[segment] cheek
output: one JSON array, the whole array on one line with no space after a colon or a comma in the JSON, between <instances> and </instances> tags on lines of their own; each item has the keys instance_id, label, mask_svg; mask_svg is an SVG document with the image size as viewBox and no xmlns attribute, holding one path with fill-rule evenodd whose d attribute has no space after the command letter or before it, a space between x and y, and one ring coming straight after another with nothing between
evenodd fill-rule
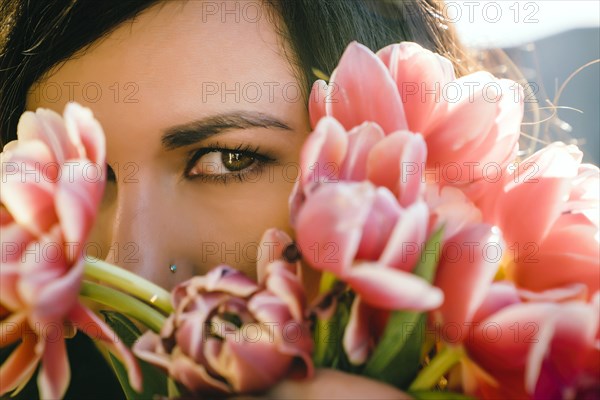
<instances>
[{"instance_id":1,"label":"cheek","mask_svg":"<svg viewBox=\"0 0 600 400\"><path fill-rule=\"evenodd\" d=\"M267 229L275 227L291 234L289 223L288 198L293 186L293 181L279 180L237 184L218 188L208 189L204 192L204 198L193 204L189 203L187 207L192 208L184 211L190 217L188 222L196 227L192 237L196 237L196 249L189 249L198 269L195 273L203 273L217 264L226 263L255 277L255 266L260 238Z\"/></svg>"}]
</instances>

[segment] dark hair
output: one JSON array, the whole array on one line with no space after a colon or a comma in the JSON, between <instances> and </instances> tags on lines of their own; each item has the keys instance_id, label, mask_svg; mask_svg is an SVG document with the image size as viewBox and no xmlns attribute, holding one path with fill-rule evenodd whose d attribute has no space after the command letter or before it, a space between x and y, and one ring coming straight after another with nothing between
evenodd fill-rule
<instances>
[{"instance_id":1,"label":"dark hair","mask_svg":"<svg viewBox=\"0 0 600 400\"><path fill-rule=\"evenodd\" d=\"M290 56L300 75L300 80L308 91L314 78L314 68L330 75L345 48L353 39L375 50L392 43L403 41L414 41L453 60L459 75L467 71L468 63L451 26L443 16L443 0L263 0L278 17L280 32L290 45L294 54ZM25 110L26 99L29 88L52 68L72 57L120 25L161 0L54 0L50 2L25 0L0 0L0 110L0 137L3 144L16 138L16 127L19 117Z\"/></svg>"}]
</instances>

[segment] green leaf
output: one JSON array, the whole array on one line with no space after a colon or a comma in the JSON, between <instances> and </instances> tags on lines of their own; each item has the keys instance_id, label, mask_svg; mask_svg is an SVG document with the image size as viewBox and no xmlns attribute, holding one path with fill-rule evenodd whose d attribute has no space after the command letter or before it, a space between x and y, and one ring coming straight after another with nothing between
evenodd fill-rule
<instances>
[{"instance_id":1,"label":"green leaf","mask_svg":"<svg viewBox=\"0 0 600 400\"><path fill-rule=\"evenodd\" d=\"M442 391L417 391L408 393L415 399L418 400L474 400L474 398L470 396L464 394L452 392Z\"/></svg>"},{"instance_id":2,"label":"green leaf","mask_svg":"<svg viewBox=\"0 0 600 400\"><path fill-rule=\"evenodd\" d=\"M182 392L175 381L173 379L169 378L167 379L168 397L170 399L177 398L181 397L181 392Z\"/></svg>"},{"instance_id":3,"label":"green leaf","mask_svg":"<svg viewBox=\"0 0 600 400\"><path fill-rule=\"evenodd\" d=\"M378 380L386 382L403 389L407 388L418 372L421 354L421 349L424 338L424 333L426 314L417 312L401 311L395 311L390 316L381 340L366 365L363 374Z\"/></svg>"},{"instance_id":4,"label":"green leaf","mask_svg":"<svg viewBox=\"0 0 600 400\"><path fill-rule=\"evenodd\" d=\"M101 310L100 312L104 317L107 323L119 337L126 346L130 348L141 334L140 330L126 317L122 314L118 312L105 310Z\"/></svg>"},{"instance_id":5,"label":"green leaf","mask_svg":"<svg viewBox=\"0 0 600 400\"><path fill-rule=\"evenodd\" d=\"M462 346L445 346L442 350L438 352L424 368L420 372L409 388L409 390L414 391L428 390L434 387L446 373L464 357L464 350Z\"/></svg>"},{"instance_id":6,"label":"green leaf","mask_svg":"<svg viewBox=\"0 0 600 400\"><path fill-rule=\"evenodd\" d=\"M350 311L353 301L355 301L355 296L349 292L343 293L343 295L339 305L338 312L336 313L337 319L336 323L338 328L339 335L333 347L335 356L331 366L336 369L347 372L360 374L363 367L362 365L353 365L348 358L343 345L343 338L350 316Z\"/></svg>"},{"instance_id":7,"label":"green leaf","mask_svg":"<svg viewBox=\"0 0 600 400\"><path fill-rule=\"evenodd\" d=\"M347 360L343 347L343 337L345 329L349 319L350 311L350 306L354 296L351 292L343 292L338 298L335 312L329 320L317 320L317 325L314 333L315 351L313 355L313 360L316 367L325 368L334 368L349 372L352 368Z\"/></svg>"},{"instance_id":8,"label":"green leaf","mask_svg":"<svg viewBox=\"0 0 600 400\"><path fill-rule=\"evenodd\" d=\"M133 400L150 399L157 395L167 395L168 393L166 374L150 364L138 359L143 377L143 393L136 392L129 384L127 371L123 364L114 356L110 353L110 357L114 371L123 389L128 400ZM112 311L100 311L104 316L106 321L127 347L131 347L141 334L140 330L126 317L122 314Z\"/></svg>"},{"instance_id":9,"label":"green leaf","mask_svg":"<svg viewBox=\"0 0 600 400\"><path fill-rule=\"evenodd\" d=\"M407 388L417 374L421 357L421 350L425 336L426 313L403 311L396 311L391 314L381 339L367 363L363 373L367 376L386 382L401 388ZM443 228L439 228L428 240L413 273L431 283L434 279L440 257Z\"/></svg>"},{"instance_id":10,"label":"green leaf","mask_svg":"<svg viewBox=\"0 0 600 400\"><path fill-rule=\"evenodd\" d=\"M419 262L413 271L413 273L431 283L433 282L440 258L441 250L441 241L443 233L443 227L442 227L435 231L426 243L425 248L421 253Z\"/></svg>"}]
</instances>

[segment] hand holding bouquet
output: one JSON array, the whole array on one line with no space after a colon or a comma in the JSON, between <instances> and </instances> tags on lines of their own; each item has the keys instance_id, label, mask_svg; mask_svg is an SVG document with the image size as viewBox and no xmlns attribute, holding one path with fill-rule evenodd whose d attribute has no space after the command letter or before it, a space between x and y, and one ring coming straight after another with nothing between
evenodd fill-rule
<instances>
[{"instance_id":1,"label":"hand holding bouquet","mask_svg":"<svg viewBox=\"0 0 600 400\"><path fill-rule=\"evenodd\" d=\"M450 60L408 42L388 46L375 54L357 42L349 45L328 82L316 81L308 104L313 131L302 148L300 175L290 199L290 216L295 232L294 241L282 232L270 230L263 236L257 268L258 282L225 265L175 286L169 301L165 291L112 265L86 259L77 243L83 243L92 224L104 184L104 142L100 126L89 111L69 104L63 118L47 110L24 114L18 129L19 141L7 144L2 155L2 257L0 306L2 347L21 342L0 368L1 393L22 389L41 360L38 382L42 398L62 397L69 380L63 341L77 329L93 326L127 368L129 385L138 392L142 388L140 368L129 351L99 318L77 300L79 294L123 313L150 328L133 344L133 352L141 359L160 368L173 380L155 393L165 395L221 395L262 393L286 378L310 380L316 368L332 368L382 381L418 398L455 398L458 391L479 398L583 398L600 394L599 267L599 168L581 163L582 154L576 147L554 142L526 159L517 158L524 97L520 85L479 71L456 79ZM303 285L301 264L322 273L318 297L308 300ZM54 260L28 258L39 244L56 244L61 256ZM60 327L57 340L48 340L46 326ZM98 180L85 179L91 164L99 171ZM30 169L44 179L20 179ZM66 180L67 168L80 178Z\"/></svg>"}]
</instances>

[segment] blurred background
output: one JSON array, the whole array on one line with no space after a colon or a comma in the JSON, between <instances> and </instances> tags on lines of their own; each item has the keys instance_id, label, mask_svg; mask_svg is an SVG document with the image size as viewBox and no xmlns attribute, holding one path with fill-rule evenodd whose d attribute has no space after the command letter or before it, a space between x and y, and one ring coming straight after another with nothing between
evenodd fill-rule
<instances>
[{"instance_id":1,"label":"blurred background","mask_svg":"<svg viewBox=\"0 0 600 400\"><path fill-rule=\"evenodd\" d=\"M472 1L462 1L446 0L446 12L450 20L455 23L458 33L464 44L494 60L501 60L504 55L508 56L521 75L520 83L524 84L526 91L526 113L525 120L530 122L545 121L534 125L529 125L524 128L526 133L537 137L543 141L561 140L578 144L585 152L584 162L600 163L600 63L596 60L600 59L600 0L553 0L531 1L524 0ZM504 65L500 65L499 70L491 72L500 75L507 73L513 80L509 62L505 59ZM502 49L501 56L492 49ZM539 114L535 112L536 104Z\"/></svg>"}]
</instances>

